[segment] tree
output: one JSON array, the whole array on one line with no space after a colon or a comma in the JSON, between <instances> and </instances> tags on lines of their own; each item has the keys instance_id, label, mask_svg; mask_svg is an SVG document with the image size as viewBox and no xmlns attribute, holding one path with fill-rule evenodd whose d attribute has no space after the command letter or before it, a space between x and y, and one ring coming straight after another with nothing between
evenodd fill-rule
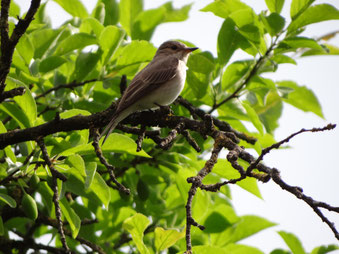
<instances>
[{"instance_id":1,"label":"tree","mask_svg":"<svg viewBox=\"0 0 339 254\"><path fill-rule=\"evenodd\" d=\"M0 90L0 137L1 157L0 172L1 250L5 253L24 253L30 250L43 250L53 253L88 252L109 253L159 253L165 249L169 253L234 253L262 253L258 248L237 244L241 240L276 224L257 216L238 216L232 206L229 185L236 184L260 198L257 182L273 182L305 203L320 217L339 240L339 234L334 224L323 214L322 210L338 213L338 208L311 198L298 187L289 185L281 178L277 169L263 163L264 156L273 149L278 149L295 136L303 133L331 130L336 126L331 124L321 128L303 129L280 141L273 139L285 102L304 111L322 116L321 106L312 91L291 81L276 81L263 77L263 73L274 72L284 63L295 64L295 58L313 55L338 54L339 49L327 42L335 33L315 40L301 35L306 26L319 22L339 18L339 10L328 4L313 4L314 1L293 0L290 8L291 22L280 14L284 1L266 0L268 10L257 14L247 5L238 0L223 0L211 2L200 11L211 12L224 19L218 38L218 56L202 50L190 56L185 89L172 107L135 113L121 123L102 147L99 142L99 130L106 125L115 109L115 102L124 91L130 79L152 59L156 49L150 41L157 26L165 22L179 22L187 19L191 4L175 9L170 1L156 9L144 10L142 0L100 0L90 15L79 0L54 0L73 17L58 28L52 29L45 10L47 3L32 0L27 13L19 18L20 8L14 1L2 0L0 24L1 35ZM305 253L298 238L292 234L281 230L280 235L293 253ZM230 58L237 49L248 53L249 59L230 63ZM337 245L315 247L312 253L325 253L338 249ZM35 239L52 234L52 244L38 243ZM248 131L243 122L250 122L257 131ZM221 150L227 150L226 160L219 157ZM290 253L276 248L272 253ZM250 149L257 151L257 157L251 156Z\"/></svg>"}]
</instances>

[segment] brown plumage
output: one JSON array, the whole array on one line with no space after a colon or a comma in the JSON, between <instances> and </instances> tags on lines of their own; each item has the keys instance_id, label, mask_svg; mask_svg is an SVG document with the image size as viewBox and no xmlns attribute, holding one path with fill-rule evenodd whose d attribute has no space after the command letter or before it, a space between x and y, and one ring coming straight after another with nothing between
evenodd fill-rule
<instances>
[{"instance_id":1,"label":"brown plumage","mask_svg":"<svg viewBox=\"0 0 339 254\"><path fill-rule=\"evenodd\" d=\"M160 46L151 62L135 76L124 93L110 122L101 134L101 138L106 132L107 134L103 142L104 143L111 132L112 132L119 122L126 118L130 114L140 110L156 108L160 105L165 106L171 104L178 96L182 90L184 85L186 74L186 64L189 53L197 49L198 48L189 48L183 43L175 41L167 41Z\"/></svg>"}]
</instances>

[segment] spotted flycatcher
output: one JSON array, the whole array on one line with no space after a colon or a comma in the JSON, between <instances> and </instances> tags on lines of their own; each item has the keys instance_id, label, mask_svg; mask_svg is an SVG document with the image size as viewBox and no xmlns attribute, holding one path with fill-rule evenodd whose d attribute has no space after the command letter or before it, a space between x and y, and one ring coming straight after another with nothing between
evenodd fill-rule
<instances>
[{"instance_id":1,"label":"spotted flycatcher","mask_svg":"<svg viewBox=\"0 0 339 254\"><path fill-rule=\"evenodd\" d=\"M183 89L186 77L186 65L189 53L197 49L196 47L191 48L180 42L176 41L167 41L160 46L151 62L135 76L126 90L117 106L116 110L109 123L101 134L101 137L107 133L103 143L105 142L109 135L121 121L131 114L137 111L157 108L160 106L166 106L172 103L179 95Z\"/></svg>"}]
</instances>

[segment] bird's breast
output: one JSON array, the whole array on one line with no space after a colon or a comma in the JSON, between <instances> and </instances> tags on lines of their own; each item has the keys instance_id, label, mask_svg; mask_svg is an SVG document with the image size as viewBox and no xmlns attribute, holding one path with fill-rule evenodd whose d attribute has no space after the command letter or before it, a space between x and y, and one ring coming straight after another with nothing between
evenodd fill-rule
<instances>
[{"instance_id":1,"label":"bird's breast","mask_svg":"<svg viewBox=\"0 0 339 254\"><path fill-rule=\"evenodd\" d=\"M160 87L157 90L157 99L156 103L164 106L167 105L171 104L179 95L183 89L185 84L186 74L187 67L186 66L185 62L180 60L178 66L177 73L174 78L168 81Z\"/></svg>"}]
</instances>

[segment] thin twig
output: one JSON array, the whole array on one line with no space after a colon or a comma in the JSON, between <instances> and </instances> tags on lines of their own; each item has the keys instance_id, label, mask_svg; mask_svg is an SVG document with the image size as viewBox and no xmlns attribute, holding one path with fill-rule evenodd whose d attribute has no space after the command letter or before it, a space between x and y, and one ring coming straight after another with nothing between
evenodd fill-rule
<instances>
[{"instance_id":1,"label":"thin twig","mask_svg":"<svg viewBox=\"0 0 339 254\"><path fill-rule=\"evenodd\" d=\"M246 73L240 81L240 83L237 89L230 95L220 102L213 105L211 109L208 113L210 114L216 110L218 108L230 100L234 98L235 98L239 97L238 93L244 88L257 73L260 68L269 56L276 46L280 35L281 34L277 35L274 41L273 42L267 50L264 55L260 56L258 60L256 61L251 70Z\"/></svg>"},{"instance_id":2,"label":"thin twig","mask_svg":"<svg viewBox=\"0 0 339 254\"><path fill-rule=\"evenodd\" d=\"M96 154L100 161L106 168L110 176L111 181L118 187L118 190L128 195L130 194L130 190L120 183L117 180L114 173L114 167L108 163L108 162L103 155L102 151L99 144L99 139L100 135L99 134L98 129L92 129L93 138L93 142L92 144L95 150Z\"/></svg>"},{"instance_id":3,"label":"thin twig","mask_svg":"<svg viewBox=\"0 0 339 254\"><path fill-rule=\"evenodd\" d=\"M174 139L176 138L178 134L180 134L185 127L184 123L179 123L175 128L171 130L167 137L162 139L162 141L157 145L161 148L165 150L168 150L173 144Z\"/></svg>"},{"instance_id":4,"label":"thin twig","mask_svg":"<svg viewBox=\"0 0 339 254\"><path fill-rule=\"evenodd\" d=\"M59 201L58 187L57 182L57 178L60 178L60 174L54 167L47 152L47 150L44 142L42 137L40 137L37 141L37 142L41 149L43 157L51 171L52 175L52 179L53 201L55 208L55 214L57 219L58 225L58 230L63 247L67 253L70 253L70 250L67 244L63 226L62 215L60 206ZM59 174L55 173L58 172Z\"/></svg>"},{"instance_id":5,"label":"thin twig","mask_svg":"<svg viewBox=\"0 0 339 254\"><path fill-rule=\"evenodd\" d=\"M140 131L140 132L136 141L137 147L136 151L138 152L142 150L142 143L144 139L145 136L146 126L142 125Z\"/></svg>"},{"instance_id":6,"label":"thin twig","mask_svg":"<svg viewBox=\"0 0 339 254\"><path fill-rule=\"evenodd\" d=\"M95 82L98 80L96 79L90 79L92 80L87 80L82 82L76 83L78 82L74 81L68 84L61 84L52 88L51 88L39 95L35 97L36 100L47 95L48 94L54 91L56 91L63 88L68 89L73 89L77 87L82 86L88 83Z\"/></svg>"},{"instance_id":7,"label":"thin twig","mask_svg":"<svg viewBox=\"0 0 339 254\"><path fill-rule=\"evenodd\" d=\"M201 152L201 149L197 143L187 130L183 130L181 134L184 136L187 141L197 152Z\"/></svg>"},{"instance_id":8,"label":"thin twig","mask_svg":"<svg viewBox=\"0 0 339 254\"><path fill-rule=\"evenodd\" d=\"M288 142L294 137L302 133L307 132L320 132L333 129L337 126L335 124L331 124L331 123L326 126L321 128L304 129L304 128L299 131L294 133L290 135L286 138L262 150L261 154L260 155L255 161L250 164L246 171L247 174L250 174L254 168L256 168L260 161L262 161L264 156L274 149L278 149L281 145Z\"/></svg>"},{"instance_id":9,"label":"thin twig","mask_svg":"<svg viewBox=\"0 0 339 254\"><path fill-rule=\"evenodd\" d=\"M322 220L323 222L327 224L334 234L335 238L339 240L339 233L336 229L334 223L332 222L325 216L323 214L320 210L319 207L327 208L329 210L338 212L339 208L337 207L331 207L326 204L325 206L323 202L319 202L314 200L310 197L303 194L301 187L291 186L287 184L281 179L279 171L277 169L273 168L271 172L271 176L273 181L278 184L281 188L291 193L299 199L300 199L307 203Z\"/></svg>"},{"instance_id":10,"label":"thin twig","mask_svg":"<svg viewBox=\"0 0 339 254\"><path fill-rule=\"evenodd\" d=\"M82 244L86 245L91 248L94 252L97 252L101 254L105 254L105 253L100 246L85 239L79 236L76 236L78 237L74 238ZM38 219L40 221L44 224L51 226L57 229L58 229L58 223L57 221L42 214L39 214ZM67 236L72 237L72 232L66 228L64 228L64 231Z\"/></svg>"},{"instance_id":11,"label":"thin twig","mask_svg":"<svg viewBox=\"0 0 339 254\"><path fill-rule=\"evenodd\" d=\"M0 181L0 185L4 185L9 182L13 179L14 179L14 174L16 174L19 170L20 172L20 168L17 168L17 169L10 173L10 174ZM35 153L36 151L34 148L31 153L27 156L22 165L23 166L27 165L29 161Z\"/></svg>"},{"instance_id":12,"label":"thin twig","mask_svg":"<svg viewBox=\"0 0 339 254\"><path fill-rule=\"evenodd\" d=\"M232 128L227 122L219 120L218 118L214 117L213 116L213 121L214 125L218 127L220 131L230 132L234 133L238 138L243 140L251 144L255 144L257 140L256 138L248 136L247 134L243 133L240 132ZM203 110L199 108L195 107L189 102L180 96L179 96L176 101L178 103L184 107L189 110L194 119L199 119L197 118L205 119L205 115L208 114Z\"/></svg>"}]
</instances>

